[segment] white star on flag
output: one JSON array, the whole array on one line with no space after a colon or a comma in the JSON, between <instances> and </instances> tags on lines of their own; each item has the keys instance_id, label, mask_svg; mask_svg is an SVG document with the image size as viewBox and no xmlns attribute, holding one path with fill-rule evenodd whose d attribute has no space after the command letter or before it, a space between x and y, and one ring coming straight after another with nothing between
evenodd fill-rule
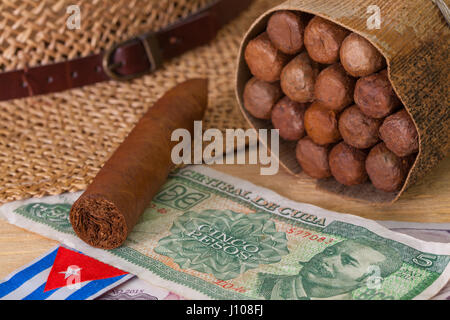
<instances>
[{"instance_id":1,"label":"white star on flag","mask_svg":"<svg viewBox=\"0 0 450 320\"><path fill-rule=\"evenodd\" d=\"M47 253L25 266L11 274L4 281L0 281L0 300L91 300L98 297L104 293L132 278L134 275L128 273L87 256L80 252L61 246L56 246ZM83 276L80 275L83 269Z\"/></svg>"},{"instance_id":2,"label":"white star on flag","mask_svg":"<svg viewBox=\"0 0 450 320\"><path fill-rule=\"evenodd\" d=\"M75 276L79 276L82 269L77 266L69 266L66 271L62 271L58 273L65 274L64 280L71 276L73 275Z\"/></svg>"}]
</instances>

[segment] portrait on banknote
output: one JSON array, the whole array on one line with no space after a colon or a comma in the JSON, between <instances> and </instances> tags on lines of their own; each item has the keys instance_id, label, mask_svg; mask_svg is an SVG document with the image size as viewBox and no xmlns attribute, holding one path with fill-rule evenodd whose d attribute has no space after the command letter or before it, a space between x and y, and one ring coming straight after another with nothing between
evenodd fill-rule
<instances>
[{"instance_id":1,"label":"portrait on banknote","mask_svg":"<svg viewBox=\"0 0 450 320\"><path fill-rule=\"evenodd\" d=\"M352 299L351 292L366 285L376 277L375 281L379 281L400 269L402 262L396 250L380 243L362 238L343 241L326 248L306 262L299 262L303 266L298 274L283 276L259 273L260 284L259 291L260 295L267 299L275 300L284 299L288 300L315 299Z\"/></svg>"}]
</instances>

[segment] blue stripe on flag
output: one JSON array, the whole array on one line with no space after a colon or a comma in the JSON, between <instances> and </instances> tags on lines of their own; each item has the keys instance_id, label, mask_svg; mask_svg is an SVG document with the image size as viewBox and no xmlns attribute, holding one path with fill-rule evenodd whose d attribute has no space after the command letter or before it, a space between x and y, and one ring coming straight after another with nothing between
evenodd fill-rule
<instances>
[{"instance_id":1,"label":"blue stripe on flag","mask_svg":"<svg viewBox=\"0 0 450 320\"><path fill-rule=\"evenodd\" d=\"M43 284L30 294L22 299L23 300L44 300L46 299L51 295L58 289L55 289L45 292L44 291L46 283Z\"/></svg>"},{"instance_id":2,"label":"blue stripe on flag","mask_svg":"<svg viewBox=\"0 0 450 320\"><path fill-rule=\"evenodd\" d=\"M95 280L84 286L65 299L67 300L85 300L94 294L105 288L126 276L129 274L125 274L123 275L111 278L99 280Z\"/></svg>"},{"instance_id":3,"label":"blue stripe on flag","mask_svg":"<svg viewBox=\"0 0 450 320\"><path fill-rule=\"evenodd\" d=\"M0 299L18 288L36 275L48 268L52 266L56 256L59 247L44 257L33 264L20 271L8 280L0 284Z\"/></svg>"}]
</instances>

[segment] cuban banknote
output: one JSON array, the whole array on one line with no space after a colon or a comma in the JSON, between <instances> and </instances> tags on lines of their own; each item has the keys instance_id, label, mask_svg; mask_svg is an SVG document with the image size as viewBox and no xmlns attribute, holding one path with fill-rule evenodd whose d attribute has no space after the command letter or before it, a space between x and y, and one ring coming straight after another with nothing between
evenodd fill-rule
<instances>
[{"instance_id":1,"label":"cuban banknote","mask_svg":"<svg viewBox=\"0 0 450 320\"><path fill-rule=\"evenodd\" d=\"M110 290L104 294L97 298L97 300L184 300L184 298L163 288L160 288L150 284L136 277L135 277L130 280Z\"/></svg>"},{"instance_id":2,"label":"cuban banknote","mask_svg":"<svg viewBox=\"0 0 450 320\"><path fill-rule=\"evenodd\" d=\"M165 289L154 286L136 277L111 290L98 298L100 300L182 300L184 298ZM434 224L430 223L414 223L390 221L379 221L377 222L393 231L399 232L427 241L450 243L450 224L438 223ZM440 292L440 293L431 299L435 300L450 300L450 281Z\"/></svg>"},{"instance_id":3,"label":"cuban banknote","mask_svg":"<svg viewBox=\"0 0 450 320\"><path fill-rule=\"evenodd\" d=\"M155 197L122 247L107 251L90 247L75 236L68 218L71 205L81 193L69 194L6 204L0 207L0 213L11 223L60 241L104 262L134 274L154 285L165 288L188 299L418 299L428 299L436 295L450 279L450 244L424 241L388 229L375 222L355 216L328 211L311 205L290 201L271 191L232 177L224 175L203 166L190 166L174 172Z\"/></svg>"},{"instance_id":4,"label":"cuban banknote","mask_svg":"<svg viewBox=\"0 0 450 320\"><path fill-rule=\"evenodd\" d=\"M134 278L111 290L98 298L100 300L182 300L184 298L165 289L153 286L135 276ZM430 223L414 223L390 221L377 221L382 225L394 231L410 235L416 238L428 241L450 243L450 224L438 223L434 224ZM450 281L441 291L439 294L432 298L434 300L450 300Z\"/></svg>"},{"instance_id":5,"label":"cuban banknote","mask_svg":"<svg viewBox=\"0 0 450 320\"><path fill-rule=\"evenodd\" d=\"M450 243L450 223L447 224L443 223L410 223L406 222L386 221L378 221L379 223L393 231L403 233L414 237L420 239L427 241L439 242L446 243ZM432 298L434 300L450 300L450 282L448 282L446 286L437 295Z\"/></svg>"}]
</instances>

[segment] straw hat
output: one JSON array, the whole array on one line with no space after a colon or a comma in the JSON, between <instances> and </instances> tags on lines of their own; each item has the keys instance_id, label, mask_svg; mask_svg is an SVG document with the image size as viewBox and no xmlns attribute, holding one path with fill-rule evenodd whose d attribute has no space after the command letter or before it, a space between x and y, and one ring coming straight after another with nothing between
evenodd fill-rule
<instances>
[{"instance_id":1,"label":"straw hat","mask_svg":"<svg viewBox=\"0 0 450 320\"><path fill-rule=\"evenodd\" d=\"M210 100L204 127L229 128L244 128L248 126L238 111L233 89L233 77L240 41L250 24L264 11L282 2L274 0L255 0L249 8L221 29L213 41L171 60L155 72L127 82L121 82L112 80L65 91L0 102L0 203L31 197L81 190L85 189L101 167L143 114L164 92L185 79L205 76L210 79ZM214 0L99 0L94 1L68 0L3 0L0 4L0 73L65 61L102 52L121 42L145 32L158 30L211 4ZM66 10L71 5L79 5L81 16L81 28L71 30L66 25L70 14Z\"/></svg>"}]
</instances>

